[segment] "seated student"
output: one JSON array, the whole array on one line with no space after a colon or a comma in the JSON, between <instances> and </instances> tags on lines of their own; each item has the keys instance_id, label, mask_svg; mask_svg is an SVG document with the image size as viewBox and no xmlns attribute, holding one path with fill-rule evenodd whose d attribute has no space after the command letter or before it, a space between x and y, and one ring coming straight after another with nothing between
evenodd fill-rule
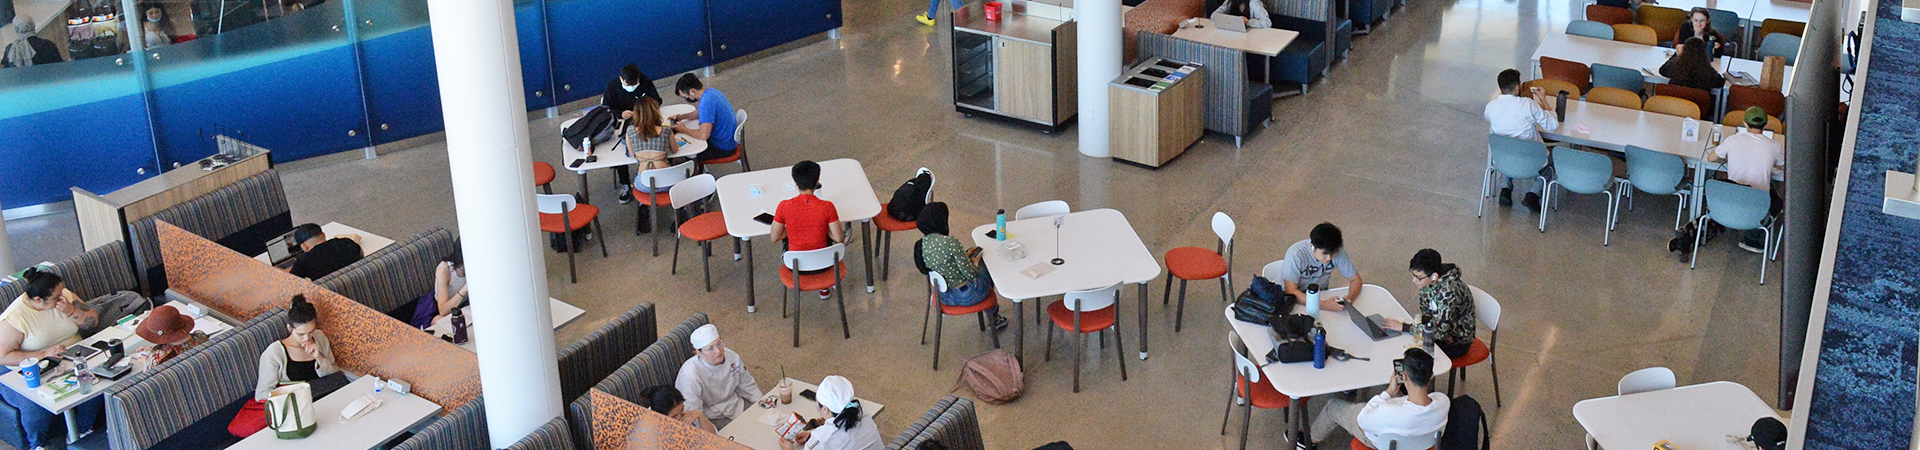
<instances>
[{"instance_id":1,"label":"seated student","mask_svg":"<svg viewBox=\"0 0 1920 450\"><path fill-rule=\"evenodd\" d=\"M1558 129L1560 123L1555 112L1556 105L1555 96L1546 94L1544 89L1536 87L1523 95L1520 89L1522 85L1521 74L1518 70L1508 69L1497 74L1497 83L1500 94L1485 106L1483 115L1490 124L1490 133L1525 140L1542 141L1540 131ZM1545 183L1536 181L1523 201L1524 206L1539 212L1539 198ZM1513 180L1507 178L1497 197L1497 203L1502 206L1512 205ZM1550 162L1539 174L1552 178L1552 170Z\"/></svg>"},{"instance_id":2,"label":"seated student","mask_svg":"<svg viewBox=\"0 0 1920 450\"><path fill-rule=\"evenodd\" d=\"M1441 255L1434 249L1422 249L1413 256L1409 264L1415 287L1419 289L1417 302L1420 310L1421 325L1427 328L1437 347L1452 359L1459 359L1467 353L1475 337L1477 320L1472 294L1467 284L1461 280L1461 271L1456 265L1443 262ZM1412 326L1394 319L1385 319L1385 327L1411 332Z\"/></svg>"},{"instance_id":3,"label":"seated student","mask_svg":"<svg viewBox=\"0 0 1920 450\"><path fill-rule=\"evenodd\" d=\"M706 324L696 329L690 336L690 343L696 350L696 355L685 361L680 368L673 387L679 390L677 395L684 398L687 410L702 412L704 417L723 428L764 394L737 353L727 348L718 335L717 326Z\"/></svg>"},{"instance_id":4,"label":"seated student","mask_svg":"<svg viewBox=\"0 0 1920 450\"><path fill-rule=\"evenodd\" d=\"M641 392L641 396L649 401L647 406L651 410L704 431L717 433L718 427L705 415L696 410L685 408L684 399L681 392L672 386L661 385L647 388Z\"/></svg>"},{"instance_id":5,"label":"seated student","mask_svg":"<svg viewBox=\"0 0 1920 450\"><path fill-rule=\"evenodd\" d=\"M833 374L820 381L816 396L819 406L818 412L825 420L809 431L802 431L793 441L783 440L779 443L781 450L879 450L885 447L873 421L863 419L861 403L856 399L852 385L846 378Z\"/></svg>"},{"instance_id":6,"label":"seated student","mask_svg":"<svg viewBox=\"0 0 1920 450\"><path fill-rule=\"evenodd\" d=\"M777 242L786 239L789 251L818 250L847 240L844 224L840 221L836 206L831 202L819 198L814 194L820 187L821 168L816 162L804 160L792 166L791 175L799 192L795 197L780 202L776 208L770 230L770 240ZM831 289L818 291L820 298L828 298L831 294ZM829 268L807 273L815 273L833 270Z\"/></svg>"},{"instance_id":7,"label":"seated student","mask_svg":"<svg viewBox=\"0 0 1920 450\"><path fill-rule=\"evenodd\" d=\"M23 273L24 293L0 313L0 373L12 372L26 359L43 359L57 357L83 338L82 330L97 329L103 317L65 288L64 281L59 275L30 267ZM28 446L35 448L47 445L59 435L55 429L61 422L56 416L12 389L0 389L0 398L18 410L19 424L25 432ZM69 412L78 423L92 425L104 411L104 398L97 398L79 405ZM106 317L116 321L121 317Z\"/></svg>"},{"instance_id":8,"label":"seated student","mask_svg":"<svg viewBox=\"0 0 1920 450\"><path fill-rule=\"evenodd\" d=\"M317 309L301 295L294 295L287 312L287 325L289 336L268 344L259 359L257 380L252 403L246 404L228 426L228 432L237 437L245 438L267 427L265 405L271 391L281 383L301 381L315 381L339 371L326 335L317 328ZM338 386L316 386L313 397L317 400Z\"/></svg>"},{"instance_id":9,"label":"seated student","mask_svg":"<svg viewBox=\"0 0 1920 450\"><path fill-rule=\"evenodd\" d=\"M1317 285L1321 291L1331 290L1331 273L1337 269L1349 282L1347 296L1321 296L1320 310L1339 311L1344 308L1339 302L1361 291L1363 282L1356 268L1343 250L1343 240L1340 229L1329 223L1321 223L1311 230L1309 238L1292 244L1287 250L1281 266L1281 280L1285 291L1296 303L1305 304L1306 298L1305 289L1310 285Z\"/></svg>"},{"instance_id":10,"label":"seated student","mask_svg":"<svg viewBox=\"0 0 1920 450\"><path fill-rule=\"evenodd\" d=\"M299 242L302 252L288 270L293 275L310 279L318 279L358 261L364 256L360 244L360 236L352 234L344 235L329 239L319 225L308 223L297 226L294 230L293 239Z\"/></svg>"},{"instance_id":11,"label":"seated student","mask_svg":"<svg viewBox=\"0 0 1920 450\"><path fill-rule=\"evenodd\" d=\"M1727 55L1729 48L1725 46L1729 39L1711 26L1711 13L1707 7L1694 7L1688 12L1689 22L1678 29L1672 42L1678 45L1696 37L1704 39L1711 48L1713 57Z\"/></svg>"},{"instance_id":12,"label":"seated student","mask_svg":"<svg viewBox=\"0 0 1920 450\"><path fill-rule=\"evenodd\" d=\"M664 101L658 92L652 79L642 72L636 64L629 63L622 68L619 76L609 82L603 95L602 103L622 118L631 121L634 117L640 99L652 98L657 104ZM619 202L625 204L631 202L632 198L627 185L632 179L630 168L623 166L615 166L614 171L622 187Z\"/></svg>"},{"instance_id":13,"label":"seated student","mask_svg":"<svg viewBox=\"0 0 1920 450\"><path fill-rule=\"evenodd\" d=\"M1706 42L1697 36L1682 42L1674 56L1661 66L1660 74L1670 79L1668 84L1705 90L1721 89L1726 84L1725 78L1712 65L1714 57Z\"/></svg>"},{"instance_id":14,"label":"seated student","mask_svg":"<svg viewBox=\"0 0 1920 450\"><path fill-rule=\"evenodd\" d=\"M456 240L453 251L436 266L434 287L433 291L415 301L408 323L416 328L425 329L431 326L436 320L449 314L468 303L468 289L464 266L464 257L458 240Z\"/></svg>"},{"instance_id":15,"label":"seated student","mask_svg":"<svg viewBox=\"0 0 1920 450\"><path fill-rule=\"evenodd\" d=\"M1444 393L1432 392L1434 358L1421 348L1406 349L1403 358L1395 361L1395 371L1386 389L1362 405L1335 396L1327 401L1311 426L1311 438L1315 443L1327 439L1336 425L1344 429L1371 448L1385 448L1382 435L1411 437L1435 435L1445 427L1451 401Z\"/></svg>"},{"instance_id":16,"label":"seated student","mask_svg":"<svg viewBox=\"0 0 1920 450\"><path fill-rule=\"evenodd\" d=\"M985 301L993 290L993 281L980 258L979 248L965 249L957 239L949 235L948 208L944 201L926 204L920 213L916 224L924 236L914 247L914 257L916 265L922 273L937 271L946 278L947 290L943 292L936 292L937 299L942 305L957 306L973 306ZM988 310L995 330L1003 329L1006 325L1006 319L1000 316L998 306Z\"/></svg>"},{"instance_id":17,"label":"seated student","mask_svg":"<svg viewBox=\"0 0 1920 450\"><path fill-rule=\"evenodd\" d=\"M1784 146L1779 142L1765 136L1763 132L1770 119L1761 107L1749 107L1744 114L1745 130L1726 137L1706 158L1711 162L1725 162L1727 180L1736 183L1768 191L1771 198L1770 214L1778 214L1782 207L1781 198L1770 189L1774 167L1784 164ZM1739 243L1740 248L1755 253L1763 253L1766 233L1758 228L1747 232L1744 240Z\"/></svg>"},{"instance_id":18,"label":"seated student","mask_svg":"<svg viewBox=\"0 0 1920 450\"><path fill-rule=\"evenodd\" d=\"M152 364L156 365L167 361L192 347L206 342L210 337L204 332L193 331L195 324L194 319L184 315L171 305L162 305L152 310L138 325L134 333L142 339L153 344L151 356Z\"/></svg>"},{"instance_id":19,"label":"seated student","mask_svg":"<svg viewBox=\"0 0 1920 450\"><path fill-rule=\"evenodd\" d=\"M1228 14L1240 17L1245 21L1245 28L1251 29L1270 28L1273 24L1263 2L1246 0L1226 0L1212 14Z\"/></svg>"},{"instance_id":20,"label":"seated student","mask_svg":"<svg viewBox=\"0 0 1920 450\"><path fill-rule=\"evenodd\" d=\"M685 74L677 80L674 92L684 100L697 105L697 111L672 117L677 123L674 127L676 132L707 141L710 147L696 156L696 160L705 161L732 156L739 145L734 136L738 123L734 108L726 97L716 88L705 87L694 74ZM693 120L691 124L682 121Z\"/></svg>"},{"instance_id":21,"label":"seated student","mask_svg":"<svg viewBox=\"0 0 1920 450\"><path fill-rule=\"evenodd\" d=\"M625 139L629 153L637 159L641 170L669 168L668 155L679 151L680 145L671 128L665 125L658 102L651 98L643 98L637 102L633 112L635 118L625 130ZM634 184L623 190L621 204L629 203L635 194L644 195L655 192L665 194L672 186L651 187ZM651 221L650 206L640 205L638 216L640 232L651 232ZM623 184L636 182L625 172L626 166L620 166Z\"/></svg>"}]
</instances>

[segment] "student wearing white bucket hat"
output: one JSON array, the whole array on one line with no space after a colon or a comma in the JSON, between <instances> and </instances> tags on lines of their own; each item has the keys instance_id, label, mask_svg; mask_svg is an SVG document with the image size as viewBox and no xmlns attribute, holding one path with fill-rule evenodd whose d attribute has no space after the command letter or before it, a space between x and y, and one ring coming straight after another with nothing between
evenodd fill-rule
<instances>
[{"instance_id":1,"label":"student wearing white bucket hat","mask_svg":"<svg viewBox=\"0 0 1920 450\"><path fill-rule=\"evenodd\" d=\"M819 412L828 419L819 427L799 434L794 441L780 441L782 450L878 450L884 447L883 441L873 421L863 416L863 412L850 381L838 375L831 375L819 382L816 398L820 405Z\"/></svg>"},{"instance_id":2,"label":"student wearing white bucket hat","mask_svg":"<svg viewBox=\"0 0 1920 450\"><path fill-rule=\"evenodd\" d=\"M695 355L684 362L680 368L674 384L684 398L686 411L702 411L717 427L723 427L763 395L754 378L745 367L739 355L726 347L714 325L708 324L696 329L690 336L690 343L696 350Z\"/></svg>"}]
</instances>

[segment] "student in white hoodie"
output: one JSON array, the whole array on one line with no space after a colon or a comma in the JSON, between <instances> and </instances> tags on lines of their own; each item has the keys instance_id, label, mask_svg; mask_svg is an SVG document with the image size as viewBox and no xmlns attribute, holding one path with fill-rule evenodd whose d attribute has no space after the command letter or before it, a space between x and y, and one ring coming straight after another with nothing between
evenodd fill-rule
<instances>
[{"instance_id":1,"label":"student in white hoodie","mask_svg":"<svg viewBox=\"0 0 1920 450\"><path fill-rule=\"evenodd\" d=\"M763 396L763 392L757 385L755 379L744 366L739 355L726 347L714 325L708 324L696 329L690 336L690 342L697 353L682 364L674 384L684 398L686 411L701 411L719 428L723 428L751 404Z\"/></svg>"},{"instance_id":2,"label":"student in white hoodie","mask_svg":"<svg viewBox=\"0 0 1920 450\"><path fill-rule=\"evenodd\" d=\"M1386 390L1363 404L1356 403L1337 398L1329 399L1318 417L1312 422L1311 437L1315 443L1327 439L1336 425L1345 429L1371 448L1383 448L1382 436L1394 436L1429 440L1445 427L1450 406L1449 398L1445 394L1432 391L1434 358L1421 348L1407 349L1404 357L1396 362L1396 370ZM1404 442L1401 448L1409 448Z\"/></svg>"}]
</instances>

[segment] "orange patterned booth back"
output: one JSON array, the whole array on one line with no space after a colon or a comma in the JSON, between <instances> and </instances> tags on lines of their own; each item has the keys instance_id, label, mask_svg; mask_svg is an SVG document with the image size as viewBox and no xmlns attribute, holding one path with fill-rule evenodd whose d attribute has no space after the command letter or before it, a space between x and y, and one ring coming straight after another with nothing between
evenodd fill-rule
<instances>
[{"instance_id":1,"label":"orange patterned booth back","mask_svg":"<svg viewBox=\"0 0 1920 450\"><path fill-rule=\"evenodd\" d=\"M593 450L744 450L748 448L717 435L691 426L597 389L588 391L592 409Z\"/></svg>"},{"instance_id":2,"label":"orange patterned booth back","mask_svg":"<svg viewBox=\"0 0 1920 450\"><path fill-rule=\"evenodd\" d=\"M1177 31L1179 22L1191 18L1206 17L1205 0L1147 0L1127 12L1123 18L1123 61L1130 62L1134 60L1136 55L1136 32L1150 32L1170 35Z\"/></svg>"}]
</instances>

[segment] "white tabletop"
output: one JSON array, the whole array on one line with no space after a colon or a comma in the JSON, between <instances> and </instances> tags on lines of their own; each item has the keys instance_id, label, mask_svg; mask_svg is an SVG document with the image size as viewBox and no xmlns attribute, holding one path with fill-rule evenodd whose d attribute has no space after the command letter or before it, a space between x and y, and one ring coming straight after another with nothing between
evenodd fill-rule
<instances>
[{"instance_id":1,"label":"white tabletop","mask_svg":"<svg viewBox=\"0 0 1920 450\"><path fill-rule=\"evenodd\" d=\"M1405 350L1414 347L1412 335L1406 334L1380 341L1373 341L1350 320L1344 311L1321 311L1318 321L1325 330L1329 346L1342 349L1353 356L1371 358L1367 360L1338 361L1329 358L1324 369L1315 369L1310 362L1267 364L1266 356L1275 346L1269 327L1236 320L1230 306L1225 309L1225 314L1234 331L1240 335L1256 363L1263 364L1262 374L1270 379L1280 393L1296 399L1388 384L1393 372L1393 360L1401 358ZM1360 311L1410 323L1411 316L1389 291L1377 285L1365 284L1361 295L1350 300ZM1451 361L1446 354L1435 350L1434 373L1436 377L1451 369ZM1344 287L1322 292L1323 297L1344 295L1348 289Z\"/></svg>"},{"instance_id":2,"label":"white tabletop","mask_svg":"<svg viewBox=\"0 0 1920 450\"><path fill-rule=\"evenodd\" d=\"M752 404L723 429L719 430L719 435L747 447L759 450L780 450L778 439L774 431L776 420L787 417L789 413L798 413L804 418L812 419L818 416L819 405L815 401L806 399L799 394L803 390L818 390L816 385L789 378L793 392L791 404L774 403L774 407L770 409L761 407L761 401ZM859 397L855 397L860 401L864 420L870 420L883 409L884 405ZM768 389L762 399L776 396L772 389Z\"/></svg>"},{"instance_id":3,"label":"white tabletop","mask_svg":"<svg viewBox=\"0 0 1920 450\"><path fill-rule=\"evenodd\" d=\"M780 202L798 196L798 190L793 185L790 166L728 175L717 180L716 187L729 234L736 237L748 238L770 234L769 226L752 219L762 212L772 214ZM842 222L866 221L879 214L881 205L860 162L844 158L819 162L822 171L820 183L823 187L816 191L815 195L834 204ZM757 195L750 192L750 186L759 184L763 193Z\"/></svg>"},{"instance_id":4,"label":"white tabletop","mask_svg":"<svg viewBox=\"0 0 1920 450\"><path fill-rule=\"evenodd\" d=\"M135 350L153 346L132 332L133 328L147 315L143 313L137 319L107 328L75 345L86 345L109 339L121 339L127 352L124 364L131 364L133 369L118 380L99 378L93 384L92 392L76 393L57 400L38 394L30 392L21 373L16 369L0 376L0 383L29 399L48 411L57 414L63 413L80 403L101 396L114 385L148 369L146 359L133 357ZM195 319L195 330L212 335L229 330L233 327L203 313ZM108 359L107 352L101 352L88 359L89 367L94 367ZM72 364L66 363L57 370L71 374ZM185 313L186 309L178 302L169 302L165 305L171 305ZM43 383L54 381L55 377L43 375Z\"/></svg>"},{"instance_id":5,"label":"white tabletop","mask_svg":"<svg viewBox=\"0 0 1920 450\"><path fill-rule=\"evenodd\" d=\"M1200 18L1196 26L1176 30L1174 37L1236 49L1246 52L1275 57L1300 35L1297 31L1272 28L1251 28L1244 32L1227 31L1217 28L1211 19Z\"/></svg>"},{"instance_id":6,"label":"white tabletop","mask_svg":"<svg viewBox=\"0 0 1920 450\"><path fill-rule=\"evenodd\" d=\"M638 162L622 144L619 138L621 133L616 131L614 135L606 141L593 143L592 155L597 157L596 162L584 162L577 166L573 165L575 161L585 158L586 154L576 148L573 143L564 139L561 146L562 156L560 169L573 171L577 173L584 173L589 170L634 164ZM562 131L580 118L576 117L562 122L559 126Z\"/></svg>"},{"instance_id":7,"label":"white tabletop","mask_svg":"<svg viewBox=\"0 0 1920 450\"><path fill-rule=\"evenodd\" d=\"M553 329L557 329L584 314L584 310L549 297L551 316ZM451 315L438 317L425 331L435 336L452 336ZM479 328L470 326L469 331L469 341L458 346L469 351L475 351L473 335ZM472 317L471 306L461 308L467 317Z\"/></svg>"},{"instance_id":8,"label":"white tabletop","mask_svg":"<svg viewBox=\"0 0 1920 450\"><path fill-rule=\"evenodd\" d=\"M313 408L318 418L314 433L301 440L279 440L271 430L263 430L228 448L232 450L275 449L321 449L336 450L371 449L437 415L442 409L439 405L411 394L399 394L390 390L376 395L383 401L381 406L351 421L342 421L341 412L351 402L372 393L374 386L373 377L362 377L326 396L314 401Z\"/></svg>"},{"instance_id":9,"label":"white tabletop","mask_svg":"<svg viewBox=\"0 0 1920 450\"><path fill-rule=\"evenodd\" d=\"M1740 444L1726 441L1726 435L1747 436L1754 422L1763 417L1780 418L1771 407L1745 386L1732 382L1721 381L1648 392L1583 400L1573 405L1572 412L1588 433L1606 449L1647 449L1664 439L1685 450L1742 450Z\"/></svg>"},{"instance_id":10,"label":"white tabletop","mask_svg":"<svg viewBox=\"0 0 1920 450\"><path fill-rule=\"evenodd\" d=\"M994 224L981 225L972 231L973 242L984 250L982 257L1000 296L1016 301L1062 294L1066 292L1101 288L1120 283L1146 283L1160 276L1161 267L1122 213L1112 209L1095 209L1067 214L1057 233L1053 226L1054 217L1009 221L1007 227L1011 240L1025 248L1025 258L1008 262L1002 255L1004 243L985 236L994 229ZM1035 279L1019 272L1037 264L1049 265L1056 253L1066 263Z\"/></svg>"},{"instance_id":11,"label":"white tabletop","mask_svg":"<svg viewBox=\"0 0 1920 450\"><path fill-rule=\"evenodd\" d=\"M323 231L330 239L344 235L353 234L360 236L360 245L363 256L370 255L395 243L392 239L369 233L359 229L336 222L330 222L321 226ZM272 263L265 252L254 257L255 260L265 263Z\"/></svg>"},{"instance_id":12,"label":"white tabletop","mask_svg":"<svg viewBox=\"0 0 1920 450\"><path fill-rule=\"evenodd\" d=\"M1716 122L1702 120L1699 138L1692 142L1682 140L1681 131L1685 121L1682 117L1581 101L1570 98L1567 104L1566 119L1557 130L1542 133L1552 139L1620 152L1624 152L1626 146L1632 145L1689 159L1699 159L1710 139L1712 127L1716 126ZM1578 127L1585 127L1588 132L1580 133Z\"/></svg>"},{"instance_id":13,"label":"white tabletop","mask_svg":"<svg viewBox=\"0 0 1920 450\"><path fill-rule=\"evenodd\" d=\"M1537 63L1542 57L1550 57L1589 65L1604 64L1642 71L1643 78L1650 83L1666 83L1668 79L1658 74L1659 69L1668 60L1673 49L1611 40L1569 35L1562 30L1548 32L1531 58ZM1715 68L1723 71L1746 72L1756 81L1760 78L1760 61L1722 57L1713 62ZM1786 76L1783 86L1790 86L1792 67L1786 66Z\"/></svg>"}]
</instances>

